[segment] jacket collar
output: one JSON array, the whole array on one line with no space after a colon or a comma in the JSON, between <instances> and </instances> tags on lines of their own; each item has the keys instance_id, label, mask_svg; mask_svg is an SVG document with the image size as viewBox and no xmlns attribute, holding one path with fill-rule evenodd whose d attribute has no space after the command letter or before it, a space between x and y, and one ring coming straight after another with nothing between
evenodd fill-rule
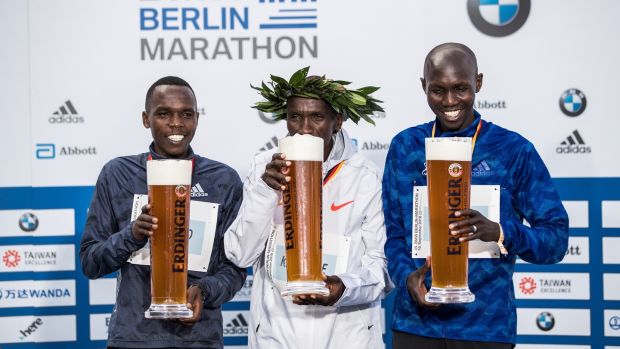
<instances>
[{"instance_id":1,"label":"jacket collar","mask_svg":"<svg viewBox=\"0 0 620 349\"><path fill-rule=\"evenodd\" d=\"M436 137L471 137L475 134L479 121L480 123L481 115L474 109L474 119L465 129L456 131L450 131L444 132L440 129L438 120L435 118L435 123L436 127L435 134Z\"/></svg>"},{"instance_id":2,"label":"jacket collar","mask_svg":"<svg viewBox=\"0 0 620 349\"><path fill-rule=\"evenodd\" d=\"M150 146L149 147L149 154L151 158L155 160L168 159L168 158L164 156L157 153L156 152L154 148L154 142L151 142ZM190 145L188 149L188 154L184 159L186 160L193 159L195 155Z\"/></svg>"},{"instance_id":3,"label":"jacket collar","mask_svg":"<svg viewBox=\"0 0 620 349\"><path fill-rule=\"evenodd\" d=\"M329 155L327 160L323 164L323 177L332 168L341 162L350 159L356 152L355 147L347 132L341 128L340 131L333 136L334 140L334 145Z\"/></svg>"}]
</instances>

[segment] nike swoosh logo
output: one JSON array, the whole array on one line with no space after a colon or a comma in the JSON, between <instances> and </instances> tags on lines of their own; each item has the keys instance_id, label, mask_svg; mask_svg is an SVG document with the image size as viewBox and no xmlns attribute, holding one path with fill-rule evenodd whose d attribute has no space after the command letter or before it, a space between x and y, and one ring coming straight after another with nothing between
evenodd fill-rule
<instances>
[{"instance_id":1,"label":"nike swoosh logo","mask_svg":"<svg viewBox=\"0 0 620 349\"><path fill-rule=\"evenodd\" d=\"M351 201L349 201L339 205L337 205L333 202L331 205L331 211L335 212L348 205L354 202L352 199Z\"/></svg>"},{"instance_id":2,"label":"nike swoosh logo","mask_svg":"<svg viewBox=\"0 0 620 349\"><path fill-rule=\"evenodd\" d=\"M369 330L375 325L369 325L368 327L368 331Z\"/></svg>"}]
</instances>

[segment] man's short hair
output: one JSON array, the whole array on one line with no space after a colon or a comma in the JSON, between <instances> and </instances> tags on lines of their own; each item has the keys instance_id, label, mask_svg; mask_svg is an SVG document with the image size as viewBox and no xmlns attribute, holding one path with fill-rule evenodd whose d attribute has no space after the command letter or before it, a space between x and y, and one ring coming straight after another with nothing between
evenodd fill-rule
<instances>
[{"instance_id":1,"label":"man's short hair","mask_svg":"<svg viewBox=\"0 0 620 349\"><path fill-rule=\"evenodd\" d=\"M185 86L189 88L194 96L194 98L196 97L194 92L192 88L187 81L179 77L175 76L167 76L161 78L153 83L149 88L146 95L145 102L145 110L148 111L150 107L150 103L154 89L158 86L167 85L181 86Z\"/></svg>"},{"instance_id":2,"label":"man's short hair","mask_svg":"<svg viewBox=\"0 0 620 349\"><path fill-rule=\"evenodd\" d=\"M426 76L427 69L429 69L431 65L431 61L434 56L439 52L443 50L449 49L454 52L459 51L471 59L474 67L475 73L477 76L478 72L477 59L475 53L467 46L461 43L447 42L448 43L443 43L436 46L430 50L425 59L424 64L423 76Z\"/></svg>"}]
</instances>

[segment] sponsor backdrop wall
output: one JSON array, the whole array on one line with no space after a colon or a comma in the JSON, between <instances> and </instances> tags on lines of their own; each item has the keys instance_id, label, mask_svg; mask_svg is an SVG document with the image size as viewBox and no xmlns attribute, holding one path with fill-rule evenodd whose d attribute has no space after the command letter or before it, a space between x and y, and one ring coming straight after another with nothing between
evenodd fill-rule
<instances>
[{"instance_id":1,"label":"sponsor backdrop wall","mask_svg":"<svg viewBox=\"0 0 620 349\"><path fill-rule=\"evenodd\" d=\"M3 161L0 183L0 348L104 348L116 284L114 276L89 281L81 274L77 252L94 183L102 166L113 157L146 151L151 137L139 121L146 90L155 79L168 74L183 76L195 87L201 116L193 147L198 153L228 163L244 176L253 153L274 147L285 134L284 123L274 123L250 107L259 97L249 86L268 78L269 73L287 77L301 66L311 66L311 72L354 82L353 86L372 85L382 86L376 95L385 102L385 113L375 114L376 127L344 123L362 153L382 167L389 142L399 130L432 119L419 82L424 56L434 45L448 41L464 42L477 53L484 83L475 105L486 119L521 133L533 142L547 164L570 215L570 244L563 262L550 267L519 263L513 280L518 307L518 348L620 348L620 170L616 82L620 79L619 21L620 3L614 0L436 0L432 1L278 0L55 0L0 0L0 90ZM245 348L251 276L243 290L224 309L225 344L229 348ZM385 341L390 343L391 297L385 301ZM481 171L494 171L484 164L472 164Z\"/></svg>"}]
</instances>

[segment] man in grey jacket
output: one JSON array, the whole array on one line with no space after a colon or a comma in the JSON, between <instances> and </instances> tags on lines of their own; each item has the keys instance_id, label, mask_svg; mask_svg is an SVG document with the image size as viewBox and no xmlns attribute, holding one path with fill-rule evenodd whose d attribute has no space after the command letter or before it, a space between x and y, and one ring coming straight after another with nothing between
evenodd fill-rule
<instances>
[{"instance_id":1,"label":"man in grey jacket","mask_svg":"<svg viewBox=\"0 0 620 349\"><path fill-rule=\"evenodd\" d=\"M190 146L197 126L198 116L196 98L192 89L187 82L177 77L165 77L155 82L148 90L142 119L144 127L151 130L153 140L147 153L113 159L104 166L98 179L88 214L80 251L82 269L87 278L94 279L118 271L116 303L109 325L108 336L108 348L223 348L223 333L221 305L232 298L242 286L246 276L244 269L238 268L226 258L223 247L223 235L236 216L242 197L242 184L236 172L227 165L196 155ZM168 159L192 159L193 167L191 186L203 188L199 195L191 194L192 200L207 203L217 211L217 216L212 253L206 271L188 271L187 306L192 309L194 316L190 319L171 321L147 319L143 315L151 303L150 280L150 266L133 264L128 261L132 254L146 245L157 226L157 218L150 215L150 205L145 205L135 221L131 221L132 206L136 197L147 194L146 165L147 159Z\"/></svg>"}]
</instances>

